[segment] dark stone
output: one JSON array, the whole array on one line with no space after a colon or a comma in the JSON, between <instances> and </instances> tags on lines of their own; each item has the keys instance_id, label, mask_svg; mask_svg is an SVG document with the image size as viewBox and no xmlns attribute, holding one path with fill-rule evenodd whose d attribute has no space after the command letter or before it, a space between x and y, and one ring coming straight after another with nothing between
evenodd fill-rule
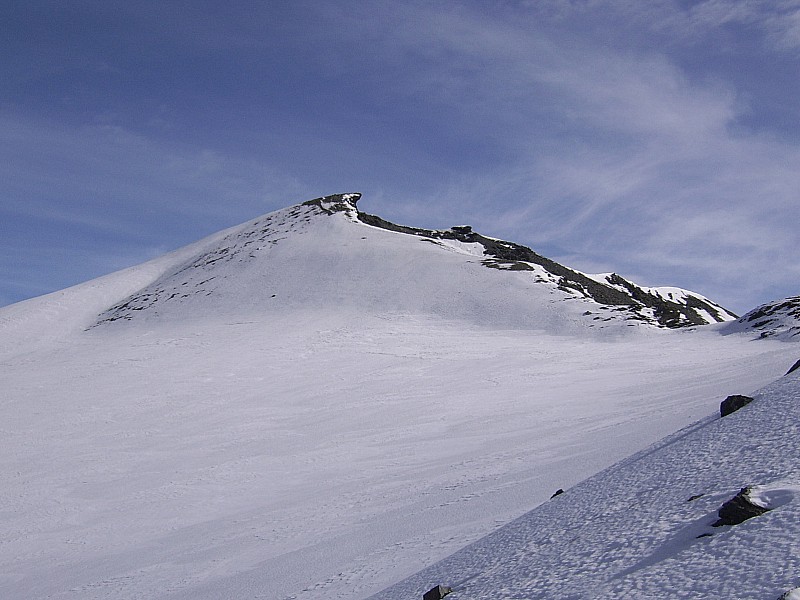
<instances>
[{"instance_id":1,"label":"dark stone","mask_svg":"<svg viewBox=\"0 0 800 600\"><path fill-rule=\"evenodd\" d=\"M472 233L472 227L470 226L454 226L450 229L454 232L462 234L467 234Z\"/></svg>"},{"instance_id":2,"label":"dark stone","mask_svg":"<svg viewBox=\"0 0 800 600\"><path fill-rule=\"evenodd\" d=\"M720 404L720 414L722 418L740 409L753 401L752 397L741 395L730 395Z\"/></svg>"},{"instance_id":3,"label":"dark stone","mask_svg":"<svg viewBox=\"0 0 800 600\"><path fill-rule=\"evenodd\" d=\"M699 494L695 495L692 495L687 501L687 502L691 502L696 500L704 496L704 494Z\"/></svg>"},{"instance_id":4,"label":"dark stone","mask_svg":"<svg viewBox=\"0 0 800 600\"><path fill-rule=\"evenodd\" d=\"M525 262L503 261L495 259L486 259L482 261L482 265L499 270L518 271L532 271L536 270L532 266Z\"/></svg>"},{"instance_id":5,"label":"dark stone","mask_svg":"<svg viewBox=\"0 0 800 600\"><path fill-rule=\"evenodd\" d=\"M449 594L453 591L450 587L442 586L443 585L438 585L423 595L423 600L440 600Z\"/></svg>"},{"instance_id":6,"label":"dark stone","mask_svg":"<svg viewBox=\"0 0 800 600\"><path fill-rule=\"evenodd\" d=\"M800 360L799 360L794 363L794 365L787 371L786 376L799 368L800 368Z\"/></svg>"},{"instance_id":7,"label":"dark stone","mask_svg":"<svg viewBox=\"0 0 800 600\"><path fill-rule=\"evenodd\" d=\"M559 489L554 492L550 498L551 499L552 499L564 493L564 490L559 488Z\"/></svg>"},{"instance_id":8,"label":"dark stone","mask_svg":"<svg viewBox=\"0 0 800 600\"><path fill-rule=\"evenodd\" d=\"M329 214L336 212L345 212L355 207L362 195L358 193L353 193L349 194L335 194L314 199L302 203L303 206L316 206L325 212Z\"/></svg>"},{"instance_id":9,"label":"dark stone","mask_svg":"<svg viewBox=\"0 0 800 600\"><path fill-rule=\"evenodd\" d=\"M752 503L749 498L750 487L744 487L736 496L724 503L718 511L719 519L711 526L718 527L728 525L737 525L749 519L765 513L770 510Z\"/></svg>"}]
</instances>

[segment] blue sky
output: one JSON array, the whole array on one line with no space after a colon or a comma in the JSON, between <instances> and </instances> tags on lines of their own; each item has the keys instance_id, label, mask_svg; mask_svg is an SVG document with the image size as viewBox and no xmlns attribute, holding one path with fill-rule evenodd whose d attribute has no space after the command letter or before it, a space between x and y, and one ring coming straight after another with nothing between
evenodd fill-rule
<instances>
[{"instance_id":1,"label":"blue sky","mask_svg":"<svg viewBox=\"0 0 800 600\"><path fill-rule=\"evenodd\" d=\"M615 271L644 285L676 285L698 291L740 313L772 299L799 294L800 104L800 0L636 0L446 1L140 2L135 1L3 2L0 16L0 306L61 288L146 260L221 229L303 200L335 192L362 191L361 209L404 224L431 227L471 224L482 233L519 242L570 266L589 272Z\"/></svg>"}]
</instances>

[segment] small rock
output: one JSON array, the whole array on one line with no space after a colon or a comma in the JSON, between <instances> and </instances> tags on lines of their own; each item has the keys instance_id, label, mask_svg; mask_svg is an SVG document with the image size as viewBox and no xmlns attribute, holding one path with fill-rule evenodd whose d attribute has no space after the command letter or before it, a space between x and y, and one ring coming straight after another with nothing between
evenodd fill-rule
<instances>
[{"instance_id":1,"label":"small rock","mask_svg":"<svg viewBox=\"0 0 800 600\"><path fill-rule=\"evenodd\" d=\"M550 499L552 499L564 493L564 490L560 488L554 492L551 496Z\"/></svg>"},{"instance_id":2,"label":"small rock","mask_svg":"<svg viewBox=\"0 0 800 600\"><path fill-rule=\"evenodd\" d=\"M794 365L787 371L786 376L799 368L800 368L800 360L799 360L794 363Z\"/></svg>"},{"instance_id":3,"label":"small rock","mask_svg":"<svg viewBox=\"0 0 800 600\"><path fill-rule=\"evenodd\" d=\"M769 509L757 505L751 502L749 496L751 488L749 486L742 489L736 496L724 503L718 511L719 519L711 526L718 527L728 525L736 525L756 516L766 513Z\"/></svg>"},{"instance_id":4,"label":"small rock","mask_svg":"<svg viewBox=\"0 0 800 600\"><path fill-rule=\"evenodd\" d=\"M722 418L738 410L753 401L752 397L741 395L730 395L720 404L720 414Z\"/></svg>"},{"instance_id":5,"label":"small rock","mask_svg":"<svg viewBox=\"0 0 800 600\"><path fill-rule=\"evenodd\" d=\"M423 600L440 600L453 591L450 587L442 586L443 585L438 585L423 595Z\"/></svg>"}]
</instances>

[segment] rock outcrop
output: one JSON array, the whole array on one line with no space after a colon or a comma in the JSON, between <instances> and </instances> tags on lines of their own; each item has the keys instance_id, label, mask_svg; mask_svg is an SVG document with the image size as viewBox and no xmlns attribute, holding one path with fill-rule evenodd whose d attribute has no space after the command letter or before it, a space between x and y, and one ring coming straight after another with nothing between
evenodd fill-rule
<instances>
[{"instance_id":1,"label":"rock outcrop","mask_svg":"<svg viewBox=\"0 0 800 600\"><path fill-rule=\"evenodd\" d=\"M724 417L735 412L753 401L752 397L741 395L732 395L723 400L720 406L720 416Z\"/></svg>"},{"instance_id":2,"label":"rock outcrop","mask_svg":"<svg viewBox=\"0 0 800 600\"><path fill-rule=\"evenodd\" d=\"M731 499L724 503L718 511L718 520L711 525L714 527L719 527L727 525L737 525L749 519L765 513L770 509L757 505L750 500L750 493L751 489L749 486L742 489Z\"/></svg>"}]
</instances>

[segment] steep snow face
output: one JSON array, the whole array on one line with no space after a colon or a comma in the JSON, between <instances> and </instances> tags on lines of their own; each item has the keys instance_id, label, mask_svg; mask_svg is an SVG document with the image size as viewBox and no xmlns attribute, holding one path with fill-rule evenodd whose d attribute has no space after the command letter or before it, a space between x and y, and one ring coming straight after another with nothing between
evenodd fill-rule
<instances>
[{"instance_id":1,"label":"steep snow face","mask_svg":"<svg viewBox=\"0 0 800 600\"><path fill-rule=\"evenodd\" d=\"M777 599L784 592L788 598L796 597L800 567L800 445L797 438L800 419L800 375L789 375L756 393L756 401L726 418L708 417L578 485L498 531L407 580L373 597L385 600L416 598L435 583L454 587L453 599L543 598L598 599L639 598L728 598ZM713 527L720 507L743 487L749 487L749 501L769 511L737 525Z\"/></svg>"},{"instance_id":2,"label":"steep snow face","mask_svg":"<svg viewBox=\"0 0 800 600\"><path fill-rule=\"evenodd\" d=\"M760 339L770 337L787 341L800 339L800 296L797 296L765 304L749 312L740 319L721 329L722 333L748 332L757 333Z\"/></svg>"}]
</instances>

